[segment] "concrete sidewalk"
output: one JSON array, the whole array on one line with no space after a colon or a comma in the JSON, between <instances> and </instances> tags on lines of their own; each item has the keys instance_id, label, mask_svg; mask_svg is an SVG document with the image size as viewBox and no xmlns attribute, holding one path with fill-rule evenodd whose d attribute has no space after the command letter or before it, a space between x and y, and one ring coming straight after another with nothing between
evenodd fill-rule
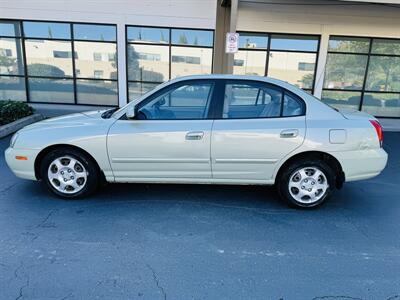
<instances>
[{"instance_id":1,"label":"concrete sidewalk","mask_svg":"<svg viewBox=\"0 0 400 300\"><path fill-rule=\"evenodd\" d=\"M382 126L384 131L399 132L400 132L400 117L399 119L385 118L379 118L379 122L380 122Z\"/></svg>"}]
</instances>

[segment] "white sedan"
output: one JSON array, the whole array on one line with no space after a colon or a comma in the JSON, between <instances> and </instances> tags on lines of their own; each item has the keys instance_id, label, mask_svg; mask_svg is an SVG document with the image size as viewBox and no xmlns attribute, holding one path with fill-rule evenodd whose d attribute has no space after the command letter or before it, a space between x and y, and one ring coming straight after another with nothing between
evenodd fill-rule
<instances>
[{"instance_id":1,"label":"white sedan","mask_svg":"<svg viewBox=\"0 0 400 300\"><path fill-rule=\"evenodd\" d=\"M265 77L222 75L202 75L179 78L163 84L122 108L109 110L74 114L46 120L23 128L12 137L10 146L5 153L7 163L16 176L27 179L43 181L54 194L67 198L82 197L96 190L102 181L113 182L233 184L275 185L282 199L295 206L308 208L317 206L324 202L335 188L340 188L344 182L367 179L378 175L384 168L387 162L387 154L382 147L382 128L374 117L358 111L350 112L337 111L301 89L284 82Z\"/></svg>"}]
</instances>

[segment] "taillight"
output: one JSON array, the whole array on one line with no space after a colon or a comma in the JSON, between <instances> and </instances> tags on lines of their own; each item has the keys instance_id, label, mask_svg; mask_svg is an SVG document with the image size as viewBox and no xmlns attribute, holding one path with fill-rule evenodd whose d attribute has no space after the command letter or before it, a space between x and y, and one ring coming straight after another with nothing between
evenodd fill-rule
<instances>
[{"instance_id":1,"label":"taillight","mask_svg":"<svg viewBox=\"0 0 400 300\"><path fill-rule=\"evenodd\" d=\"M380 124L377 120L370 120L370 122L374 127L376 131L380 145L380 147L382 147L383 137L383 133L382 128Z\"/></svg>"}]
</instances>

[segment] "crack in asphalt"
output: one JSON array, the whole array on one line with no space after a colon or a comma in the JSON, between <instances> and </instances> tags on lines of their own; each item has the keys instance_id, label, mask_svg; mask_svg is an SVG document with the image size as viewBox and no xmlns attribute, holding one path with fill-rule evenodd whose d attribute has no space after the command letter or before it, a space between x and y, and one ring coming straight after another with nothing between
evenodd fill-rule
<instances>
[{"instance_id":1,"label":"crack in asphalt","mask_svg":"<svg viewBox=\"0 0 400 300\"><path fill-rule=\"evenodd\" d=\"M32 242L36 240L39 236L39 235L33 232L28 231L26 232L20 233L25 236L30 236L32 237L30 241Z\"/></svg>"},{"instance_id":2,"label":"crack in asphalt","mask_svg":"<svg viewBox=\"0 0 400 300\"><path fill-rule=\"evenodd\" d=\"M72 292L62 298L59 300L65 300L73 296L73 293Z\"/></svg>"},{"instance_id":3,"label":"crack in asphalt","mask_svg":"<svg viewBox=\"0 0 400 300\"><path fill-rule=\"evenodd\" d=\"M15 182L17 183L14 183L7 187L1 190L0 189L0 194L1 194L5 193L10 190L14 187L19 184L19 182Z\"/></svg>"},{"instance_id":4,"label":"crack in asphalt","mask_svg":"<svg viewBox=\"0 0 400 300\"><path fill-rule=\"evenodd\" d=\"M341 300L363 300L362 298L347 296L318 296L320 297L315 297L311 300L325 300L323 299L330 300L338 299ZM388 298L387 299L387 300L391 300L400 299L400 295L395 295Z\"/></svg>"},{"instance_id":5,"label":"crack in asphalt","mask_svg":"<svg viewBox=\"0 0 400 300\"><path fill-rule=\"evenodd\" d=\"M23 292L25 288L29 287L30 283L30 279L29 275L24 273L24 277L26 277L25 285L24 283L19 289L19 293L15 300L18 300L22 298L23 296ZM19 266L15 269L14 274L15 279L21 278L20 277L18 274L24 266L22 261Z\"/></svg>"},{"instance_id":6,"label":"crack in asphalt","mask_svg":"<svg viewBox=\"0 0 400 300\"><path fill-rule=\"evenodd\" d=\"M55 225L53 224L46 224L53 214L59 211L58 209L54 209L52 210L48 213L48 215L35 227L38 228L48 228L55 227Z\"/></svg>"},{"instance_id":7,"label":"crack in asphalt","mask_svg":"<svg viewBox=\"0 0 400 300\"><path fill-rule=\"evenodd\" d=\"M167 298L166 292L165 291L163 287L159 284L159 280L157 275L154 269L148 264L145 265L151 270L153 278L153 280L155 283L158 289L159 289L163 296L163 299L166 300Z\"/></svg>"},{"instance_id":8,"label":"crack in asphalt","mask_svg":"<svg viewBox=\"0 0 400 300\"><path fill-rule=\"evenodd\" d=\"M311 300L315 300L332 299L349 300L362 300L362 298L347 296L318 296L320 297L316 297Z\"/></svg>"}]
</instances>

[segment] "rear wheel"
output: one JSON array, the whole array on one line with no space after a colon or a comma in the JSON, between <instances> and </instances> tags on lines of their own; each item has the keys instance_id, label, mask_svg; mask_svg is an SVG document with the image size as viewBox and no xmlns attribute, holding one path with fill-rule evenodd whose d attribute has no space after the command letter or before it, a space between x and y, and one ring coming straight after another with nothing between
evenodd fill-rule
<instances>
[{"instance_id":1,"label":"rear wheel","mask_svg":"<svg viewBox=\"0 0 400 300\"><path fill-rule=\"evenodd\" d=\"M47 187L55 194L64 198L75 198L85 196L95 191L98 186L99 172L98 168L91 158L81 151L72 148L70 149L60 149L54 150L47 154L43 159L40 166L42 180L46 183Z\"/></svg>"},{"instance_id":2,"label":"rear wheel","mask_svg":"<svg viewBox=\"0 0 400 300\"><path fill-rule=\"evenodd\" d=\"M296 207L307 208L315 207L321 205L329 196L333 190L335 175L330 166L321 160L313 160L309 159L294 163L290 165L281 173L277 186L280 197L291 205Z\"/></svg>"}]
</instances>

